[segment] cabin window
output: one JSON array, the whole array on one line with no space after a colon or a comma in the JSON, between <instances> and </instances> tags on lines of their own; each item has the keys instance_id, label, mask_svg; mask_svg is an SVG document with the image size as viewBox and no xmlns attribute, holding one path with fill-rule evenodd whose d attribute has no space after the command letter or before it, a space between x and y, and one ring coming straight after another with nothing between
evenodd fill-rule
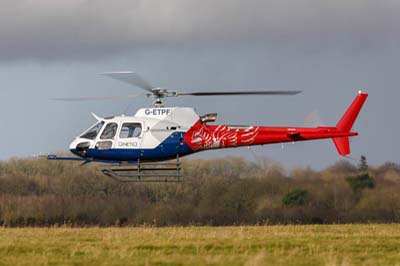
<instances>
[{"instance_id":1,"label":"cabin window","mask_svg":"<svg viewBox=\"0 0 400 266\"><path fill-rule=\"evenodd\" d=\"M90 139L92 140L95 139L102 127L103 127L104 123L105 122L101 121L96 124L88 130L82 135L80 136L81 138Z\"/></svg>"},{"instance_id":2,"label":"cabin window","mask_svg":"<svg viewBox=\"0 0 400 266\"><path fill-rule=\"evenodd\" d=\"M102 133L100 137L100 139L110 139L114 138L118 127L117 123L110 123L108 124L107 124Z\"/></svg>"},{"instance_id":3,"label":"cabin window","mask_svg":"<svg viewBox=\"0 0 400 266\"><path fill-rule=\"evenodd\" d=\"M119 138L126 138L139 137L141 134L142 128L140 123L123 123L120 134Z\"/></svg>"},{"instance_id":4,"label":"cabin window","mask_svg":"<svg viewBox=\"0 0 400 266\"><path fill-rule=\"evenodd\" d=\"M112 147L112 141L100 141L96 143L95 148L100 150L111 149Z\"/></svg>"}]
</instances>

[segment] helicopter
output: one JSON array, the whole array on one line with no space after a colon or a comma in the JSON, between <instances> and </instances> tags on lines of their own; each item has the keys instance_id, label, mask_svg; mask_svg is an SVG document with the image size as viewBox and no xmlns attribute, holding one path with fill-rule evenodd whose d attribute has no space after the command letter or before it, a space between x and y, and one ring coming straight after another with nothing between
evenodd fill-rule
<instances>
[{"instance_id":1,"label":"helicopter","mask_svg":"<svg viewBox=\"0 0 400 266\"><path fill-rule=\"evenodd\" d=\"M163 102L164 98L184 96L221 96L244 95L295 95L302 92L297 90L275 91L231 91L191 92L171 90L163 88L154 87L148 82L135 72L125 71L102 73L105 75L145 90L145 96L154 98L153 106L139 109L133 117L123 115L108 117L100 117L92 113L96 120L95 124L74 139L69 147L70 152L77 156L71 157L64 157L56 155L48 155L47 160L62 160L81 161L82 165L94 162L103 163L102 173L121 182L138 182L181 181L181 165L180 158L195 153L206 150L302 141L331 138L339 154L344 157L350 154L350 146L349 137L358 136L357 132L352 132L352 127L357 117L368 96L365 92L359 91L354 100L335 126L301 127L278 127L247 125L221 125L209 124L216 121L218 115L214 112L199 116L192 107L166 107ZM138 95L121 96L66 98L54 98L53 100L71 101L128 98L137 97Z\"/></svg>"}]
</instances>

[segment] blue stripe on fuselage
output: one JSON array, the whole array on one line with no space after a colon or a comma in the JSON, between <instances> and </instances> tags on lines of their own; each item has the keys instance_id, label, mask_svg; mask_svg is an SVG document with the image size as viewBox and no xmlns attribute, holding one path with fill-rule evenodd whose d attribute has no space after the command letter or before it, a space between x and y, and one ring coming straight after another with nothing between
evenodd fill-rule
<instances>
[{"instance_id":1,"label":"blue stripe on fuselage","mask_svg":"<svg viewBox=\"0 0 400 266\"><path fill-rule=\"evenodd\" d=\"M184 141L182 136L185 132L174 132L165 140L159 144L156 148L150 149L110 149L104 150L92 149L88 149L85 155L85 157L96 159L118 161L136 161L140 158L141 161L153 161L171 159L176 158L177 155L182 156L187 155L194 152ZM75 149L71 149L72 153L79 155Z\"/></svg>"}]
</instances>

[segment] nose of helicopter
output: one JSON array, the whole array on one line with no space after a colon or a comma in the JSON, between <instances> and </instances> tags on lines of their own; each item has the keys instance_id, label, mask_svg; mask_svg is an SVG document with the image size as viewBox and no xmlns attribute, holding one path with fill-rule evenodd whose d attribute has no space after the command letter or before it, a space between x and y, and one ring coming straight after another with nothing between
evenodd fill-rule
<instances>
[{"instance_id":1,"label":"nose of helicopter","mask_svg":"<svg viewBox=\"0 0 400 266\"><path fill-rule=\"evenodd\" d=\"M78 155L76 149L76 140L75 140L71 142L69 146L69 148L70 152L76 155Z\"/></svg>"},{"instance_id":2,"label":"nose of helicopter","mask_svg":"<svg viewBox=\"0 0 400 266\"><path fill-rule=\"evenodd\" d=\"M80 156L77 151L76 147L78 143L77 139L74 140L70 143L69 148L70 152L76 155Z\"/></svg>"},{"instance_id":3,"label":"nose of helicopter","mask_svg":"<svg viewBox=\"0 0 400 266\"><path fill-rule=\"evenodd\" d=\"M85 140L80 139L78 138L71 142L69 148L71 153L72 153L81 157L85 157L87 149L90 147L90 142Z\"/></svg>"}]
</instances>

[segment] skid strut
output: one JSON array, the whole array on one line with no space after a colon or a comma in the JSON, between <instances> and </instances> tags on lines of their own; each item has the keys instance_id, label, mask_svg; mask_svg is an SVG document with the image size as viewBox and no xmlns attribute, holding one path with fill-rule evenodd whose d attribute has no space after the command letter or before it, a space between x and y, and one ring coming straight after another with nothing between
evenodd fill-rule
<instances>
[{"instance_id":1,"label":"skid strut","mask_svg":"<svg viewBox=\"0 0 400 266\"><path fill-rule=\"evenodd\" d=\"M108 165L100 171L104 174L120 182L182 182L180 172L181 168L181 164L179 158L177 154L175 162L140 162L139 158L136 164L131 164L115 166L116 165Z\"/></svg>"}]
</instances>

